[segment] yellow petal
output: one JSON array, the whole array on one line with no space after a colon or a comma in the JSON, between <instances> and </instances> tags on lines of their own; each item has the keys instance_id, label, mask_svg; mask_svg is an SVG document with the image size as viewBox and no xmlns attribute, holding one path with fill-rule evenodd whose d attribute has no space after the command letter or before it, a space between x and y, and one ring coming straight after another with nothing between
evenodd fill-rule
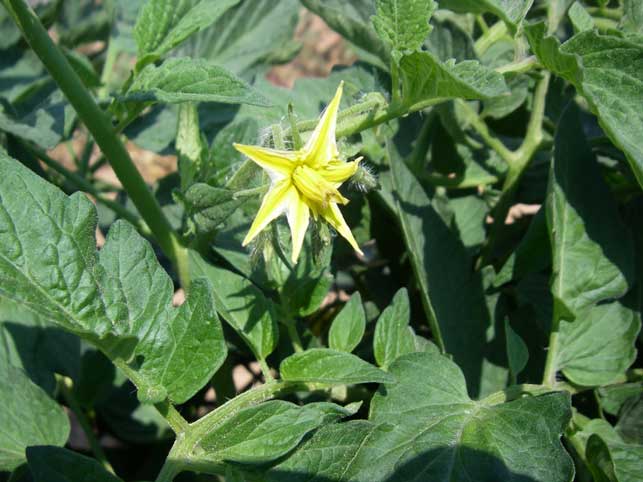
<instances>
[{"instance_id":1,"label":"yellow petal","mask_svg":"<svg viewBox=\"0 0 643 482\"><path fill-rule=\"evenodd\" d=\"M297 193L290 179L288 178L274 184L264 197L260 208L242 244L244 246L251 242L271 221L286 211L288 204L292 202Z\"/></svg>"},{"instance_id":2,"label":"yellow petal","mask_svg":"<svg viewBox=\"0 0 643 482\"><path fill-rule=\"evenodd\" d=\"M323 168L318 171L324 179L332 183L341 184L354 175L357 170L362 157L361 157L352 162L347 162L336 160L332 160Z\"/></svg>"},{"instance_id":3,"label":"yellow petal","mask_svg":"<svg viewBox=\"0 0 643 482\"><path fill-rule=\"evenodd\" d=\"M234 143L233 145L237 150L245 155L265 170L273 181L278 181L291 174L295 166L295 162L297 158L297 153L293 151L287 151L255 146L245 145Z\"/></svg>"},{"instance_id":4,"label":"yellow petal","mask_svg":"<svg viewBox=\"0 0 643 482\"><path fill-rule=\"evenodd\" d=\"M292 239L292 253L291 258L293 263L296 263L302 248L307 228L308 228L310 217L310 211L308 206L300 195L297 193L297 200L289 204L287 214L287 218L289 223Z\"/></svg>"},{"instance_id":5,"label":"yellow petal","mask_svg":"<svg viewBox=\"0 0 643 482\"><path fill-rule=\"evenodd\" d=\"M361 254L363 254L352 234L341 213L337 204L332 203L327 208L320 211L320 213L327 222L343 237L350 243L354 250Z\"/></svg>"},{"instance_id":6,"label":"yellow petal","mask_svg":"<svg viewBox=\"0 0 643 482\"><path fill-rule=\"evenodd\" d=\"M340 194L335 186L323 178L317 171L306 165L301 165L294 170L292 177L293 182L298 191L306 199L315 204L326 206L330 203L337 203L346 204L349 200Z\"/></svg>"},{"instance_id":7,"label":"yellow petal","mask_svg":"<svg viewBox=\"0 0 643 482\"><path fill-rule=\"evenodd\" d=\"M328 105L315 129L306 144L303 150L306 154L306 161L312 167L319 167L324 165L332 159L338 158L339 154L337 149L335 136L337 115L339 108L343 87L343 80L339 85L334 97Z\"/></svg>"}]
</instances>

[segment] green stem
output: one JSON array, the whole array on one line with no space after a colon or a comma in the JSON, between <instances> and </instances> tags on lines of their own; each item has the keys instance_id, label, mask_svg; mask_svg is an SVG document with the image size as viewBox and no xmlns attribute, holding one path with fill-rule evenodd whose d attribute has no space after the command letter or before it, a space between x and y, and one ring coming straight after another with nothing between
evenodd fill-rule
<instances>
[{"instance_id":1,"label":"green stem","mask_svg":"<svg viewBox=\"0 0 643 482\"><path fill-rule=\"evenodd\" d=\"M480 56L486 52L491 45L499 40L503 37L508 34L508 30L506 24L502 21L498 21L481 36L477 39L474 45L474 49L476 53Z\"/></svg>"},{"instance_id":2,"label":"green stem","mask_svg":"<svg viewBox=\"0 0 643 482\"><path fill-rule=\"evenodd\" d=\"M296 391L307 390L311 391L322 388L326 385L316 384L310 384L277 380L260 386L247 391L243 393L191 424L189 436L185 440L189 439L193 442L198 442L201 436L205 435L227 418L242 409L259 403L272 398L278 394L291 393Z\"/></svg>"},{"instance_id":3,"label":"green stem","mask_svg":"<svg viewBox=\"0 0 643 482\"><path fill-rule=\"evenodd\" d=\"M285 149L285 145L284 136L283 130L279 124L273 124L271 127L271 131L273 142L274 147L281 150Z\"/></svg>"},{"instance_id":4,"label":"green stem","mask_svg":"<svg viewBox=\"0 0 643 482\"><path fill-rule=\"evenodd\" d=\"M486 125L477 115L474 111L470 110L470 122L486 144L497 152L507 163L509 168L503 186L501 196L494 209L493 215L494 221L488 239L482 250L478 263L478 267L484 266L490 261L498 234L504 223L505 218L513 200L514 194L519 182L535 153L542 145L544 136L543 125L545 110L546 96L549 84L550 72L544 72L535 89L531 116L527 128L527 132L522 144L516 151L510 151L497 139L490 134Z\"/></svg>"},{"instance_id":5,"label":"green stem","mask_svg":"<svg viewBox=\"0 0 643 482\"><path fill-rule=\"evenodd\" d=\"M155 482L172 482L174 479L182 470L181 466L175 462L173 458L170 458L171 453L164 463L162 467L161 471L155 480Z\"/></svg>"},{"instance_id":6,"label":"green stem","mask_svg":"<svg viewBox=\"0 0 643 482\"><path fill-rule=\"evenodd\" d=\"M166 420L174 432L178 435L183 433L189 428L189 424L169 401L169 399L154 405L157 410Z\"/></svg>"},{"instance_id":7,"label":"green stem","mask_svg":"<svg viewBox=\"0 0 643 482\"><path fill-rule=\"evenodd\" d=\"M479 401L487 405L495 405L508 402L516 399L524 395L536 396L551 392L552 387L534 384L521 384L517 385L513 385L503 390L494 393Z\"/></svg>"},{"instance_id":8,"label":"green stem","mask_svg":"<svg viewBox=\"0 0 643 482\"><path fill-rule=\"evenodd\" d=\"M238 191L234 192L233 197L236 199L247 197L253 197L259 195L263 195L267 191L270 186L269 184L265 184L257 187Z\"/></svg>"},{"instance_id":9,"label":"green stem","mask_svg":"<svg viewBox=\"0 0 643 482\"><path fill-rule=\"evenodd\" d=\"M311 391L328 388L328 385L273 380L243 393L188 426L184 430L177 434L177 438L155 482L171 482L177 474L184 470L191 470L197 472L224 474L225 465L218 466L210 461L204 463L193 455L202 438L227 419L243 409L272 398L279 394L291 393L297 391Z\"/></svg>"},{"instance_id":10,"label":"green stem","mask_svg":"<svg viewBox=\"0 0 643 482\"><path fill-rule=\"evenodd\" d=\"M80 426L85 434L93 454L95 458L105 469L114 474L114 470L107 458L93 430L85 412L78 402L73 392L73 382L70 377L56 376L59 383L59 387L62 395L71 411L75 414Z\"/></svg>"},{"instance_id":11,"label":"green stem","mask_svg":"<svg viewBox=\"0 0 643 482\"><path fill-rule=\"evenodd\" d=\"M106 55L102 70L100 82L101 82L101 86L98 91L98 98L103 99L109 95L109 83L114 70L114 66L119 54L118 50L115 47L115 43L110 39L108 43Z\"/></svg>"},{"instance_id":12,"label":"green stem","mask_svg":"<svg viewBox=\"0 0 643 482\"><path fill-rule=\"evenodd\" d=\"M602 18L593 18L594 25L601 31L605 31L614 30L618 28L618 22L614 20L606 18Z\"/></svg>"},{"instance_id":13,"label":"green stem","mask_svg":"<svg viewBox=\"0 0 643 482\"><path fill-rule=\"evenodd\" d=\"M290 125L290 135L293 143L293 147L296 151L302 148L304 144L302 139L297 125L292 103L288 103L288 117Z\"/></svg>"},{"instance_id":14,"label":"green stem","mask_svg":"<svg viewBox=\"0 0 643 482\"><path fill-rule=\"evenodd\" d=\"M416 175L424 171L424 166L430 146L430 138L436 116L436 110L431 110L424 120L422 127L416 139L411 153L406 160L407 163L412 170Z\"/></svg>"},{"instance_id":15,"label":"green stem","mask_svg":"<svg viewBox=\"0 0 643 482\"><path fill-rule=\"evenodd\" d=\"M488 32L489 30L488 24L486 22L482 14L476 16L476 22L480 28L483 33L484 34Z\"/></svg>"},{"instance_id":16,"label":"green stem","mask_svg":"<svg viewBox=\"0 0 643 482\"><path fill-rule=\"evenodd\" d=\"M135 120L139 117L139 115L150 105L146 103L140 103L134 107L131 111L128 111L127 116L118 122L118 123L114 128L115 132L120 134Z\"/></svg>"},{"instance_id":17,"label":"green stem","mask_svg":"<svg viewBox=\"0 0 643 482\"><path fill-rule=\"evenodd\" d=\"M132 224L145 236L150 236L150 230L144 222L133 213L128 210L123 206L116 202L104 197L93 185L84 178L66 168L51 158L41 149L23 142L22 143L23 147L42 162L63 176L69 181L78 189L91 195L100 203L104 205L113 211L119 216Z\"/></svg>"},{"instance_id":18,"label":"green stem","mask_svg":"<svg viewBox=\"0 0 643 482\"><path fill-rule=\"evenodd\" d=\"M588 13L593 16L603 17L604 18L619 21L622 17L623 13L621 9L619 8L610 9L605 7L585 7Z\"/></svg>"},{"instance_id":19,"label":"green stem","mask_svg":"<svg viewBox=\"0 0 643 482\"><path fill-rule=\"evenodd\" d=\"M267 363L265 359L259 357L258 361L266 383L269 383L274 381L274 377L272 375L270 368Z\"/></svg>"},{"instance_id":20,"label":"green stem","mask_svg":"<svg viewBox=\"0 0 643 482\"><path fill-rule=\"evenodd\" d=\"M88 134L86 142L83 148L79 162L79 172L80 176L84 178L87 174L89 167L89 163L93 150L95 144L93 140Z\"/></svg>"},{"instance_id":21,"label":"green stem","mask_svg":"<svg viewBox=\"0 0 643 482\"><path fill-rule=\"evenodd\" d=\"M289 337L290 337L293 348L296 353L303 352L304 350L302 341L297 330L296 324L293 320L289 320L286 324L287 329Z\"/></svg>"},{"instance_id":22,"label":"green stem","mask_svg":"<svg viewBox=\"0 0 643 482\"><path fill-rule=\"evenodd\" d=\"M462 110L466 115L466 119L474 130L475 130L486 144L489 147L498 153L503 160L509 165L515 164L516 154L506 147L499 139L492 135L487 125L474 109L465 101L459 99L458 103Z\"/></svg>"},{"instance_id":23,"label":"green stem","mask_svg":"<svg viewBox=\"0 0 643 482\"><path fill-rule=\"evenodd\" d=\"M544 72L535 89L531 116L527 128L527 134L522 144L514 154L516 158L514 162L510 164L510 169L508 177L505 183L505 190L511 187L511 183L515 183L519 179L529 163L534 154L540 146L543 140L544 135L543 128L543 122L545 113L546 97L551 76L549 72Z\"/></svg>"},{"instance_id":24,"label":"green stem","mask_svg":"<svg viewBox=\"0 0 643 482\"><path fill-rule=\"evenodd\" d=\"M558 339L559 333L559 321L555 320L552 324L549 340L542 384L547 386L552 387L556 384L556 375L558 367L557 364Z\"/></svg>"},{"instance_id":25,"label":"green stem","mask_svg":"<svg viewBox=\"0 0 643 482\"><path fill-rule=\"evenodd\" d=\"M535 56L532 55L523 59L516 61L510 63L499 67L494 70L502 74L513 73L525 73L535 68L540 67L540 64Z\"/></svg>"},{"instance_id":26,"label":"green stem","mask_svg":"<svg viewBox=\"0 0 643 482\"><path fill-rule=\"evenodd\" d=\"M189 428L189 424L174 407L169 400L165 400L165 401L154 404L154 406L159 413L165 418L168 424L178 437L180 435L185 433ZM130 367L124 360L117 358L112 360L115 366L119 368L130 380L137 387L143 385L137 372Z\"/></svg>"},{"instance_id":27,"label":"green stem","mask_svg":"<svg viewBox=\"0 0 643 482\"><path fill-rule=\"evenodd\" d=\"M391 84L392 100L391 104L395 106L399 104L400 100L399 70L397 59L393 58L390 64Z\"/></svg>"},{"instance_id":28,"label":"green stem","mask_svg":"<svg viewBox=\"0 0 643 482\"><path fill-rule=\"evenodd\" d=\"M110 163L117 176L154 235L162 250L175 265L181 261L178 253L183 249L154 196L148 188L121 141L114 131L109 118L99 107L63 54L54 44L37 16L24 0L2 0L29 44L46 68L88 129ZM178 272L184 271L179 266Z\"/></svg>"}]
</instances>

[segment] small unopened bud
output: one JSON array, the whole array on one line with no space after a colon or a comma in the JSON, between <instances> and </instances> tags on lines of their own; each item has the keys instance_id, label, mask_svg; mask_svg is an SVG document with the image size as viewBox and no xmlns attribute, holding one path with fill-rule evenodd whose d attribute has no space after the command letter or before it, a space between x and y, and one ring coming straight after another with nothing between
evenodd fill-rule
<instances>
[{"instance_id":1,"label":"small unopened bud","mask_svg":"<svg viewBox=\"0 0 643 482\"><path fill-rule=\"evenodd\" d=\"M378 180L371 167L361 162L356 172L351 178L351 184L360 191L365 192L370 192L368 191L379 189L380 187Z\"/></svg>"}]
</instances>

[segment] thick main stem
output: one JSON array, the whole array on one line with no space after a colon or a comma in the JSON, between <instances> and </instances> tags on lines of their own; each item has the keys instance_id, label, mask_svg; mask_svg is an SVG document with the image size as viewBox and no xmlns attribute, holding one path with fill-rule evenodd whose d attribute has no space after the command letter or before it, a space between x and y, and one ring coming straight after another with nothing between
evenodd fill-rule
<instances>
[{"instance_id":1,"label":"thick main stem","mask_svg":"<svg viewBox=\"0 0 643 482\"><path fill-rule=\"evenodd\" d=\"M176 264L182 262L179 252L184 249L180 244L161 208L136 168L123 144L115 132L107 115L99 107L63 54L53 42L37 16L24 0L2 0L29 44L46 68L88 129L110 164L125 189L149 227L164 253Z\"/></svg>"}]
</instances>

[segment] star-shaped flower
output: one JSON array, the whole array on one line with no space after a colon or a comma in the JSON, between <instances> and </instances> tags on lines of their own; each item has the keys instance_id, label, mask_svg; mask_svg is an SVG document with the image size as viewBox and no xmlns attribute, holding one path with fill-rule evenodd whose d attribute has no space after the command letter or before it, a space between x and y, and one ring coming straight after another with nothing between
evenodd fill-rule
<instances>
[{"instance_id":1,"label":"star-shaped flower","mask_svg":"<svg viewBox=\"0 0 643 482\"><path fill-rule=\"evenodd\" d=\"M314 218L322 217L361 254L361 251L339 209L338 204L347 204L348 200L338 190L341 184L354 175L357 170L360 158L352 162L346 162L340 159L335 137L337 115L343 88L343 81L339 86L334 97L328 105L315 129L303 148L295 151L288 151L248 145L234 144L235 148L255 162L266 171L271 180L270 188L264 197L260 208L243 242L244 246L251 242L269 223L282 214L286 214L292 237L292 260L295 264L301 251L311 212Z\"/></svg>"}]
</instances>

